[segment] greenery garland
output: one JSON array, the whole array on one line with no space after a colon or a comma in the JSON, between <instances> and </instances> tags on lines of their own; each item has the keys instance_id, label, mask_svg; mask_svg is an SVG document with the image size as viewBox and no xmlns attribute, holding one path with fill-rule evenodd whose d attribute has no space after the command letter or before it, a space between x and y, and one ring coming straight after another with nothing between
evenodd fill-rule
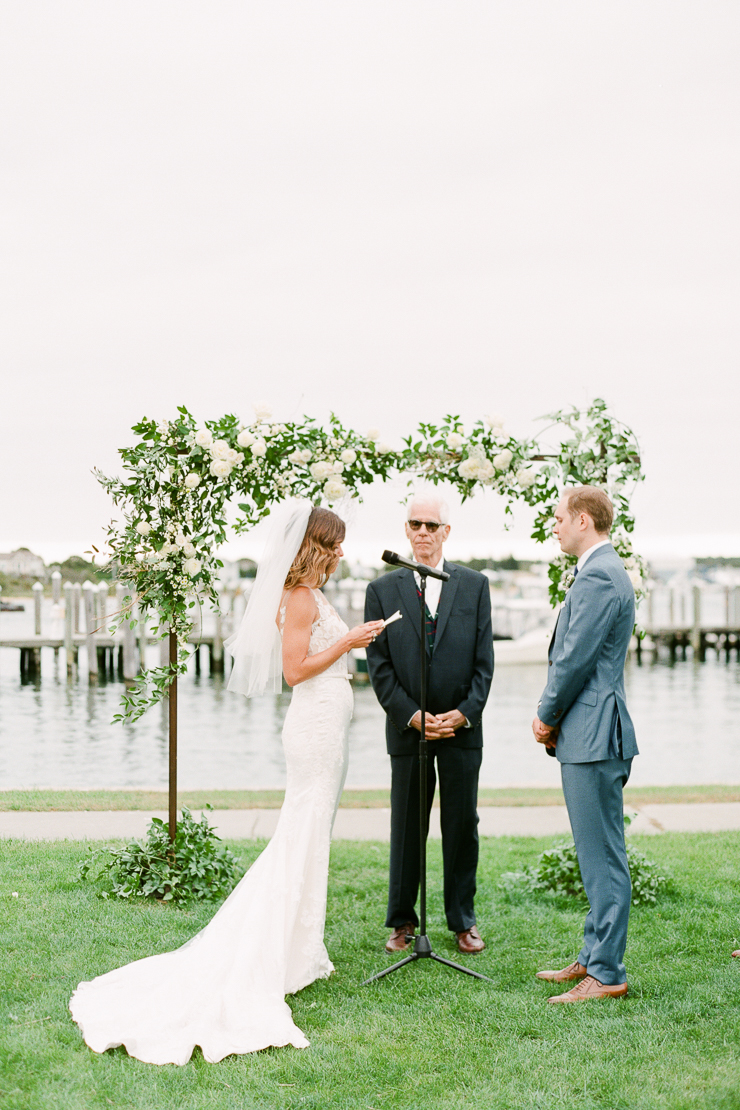
<instances>
[{"instance_id":1,"label":"greenery garland","mask_svg":"<svg viewBox=\"0 0 740 1110\"><path fill-rule=\"evenodd\" d=\"M643 479L638 444L632 431L609 415L605 402L597 398L587 409L566 408L542 418L550 422L538 438L520 440L509 434L499 416L487 416L466 430L459 416L447 415L440 424L422 423L399 451L382 441L376 428L361 434L346 428L333 413L327 428L308 417L289 423L273 423L270 409L256 405L254 420L247 426L231 414L200 426L184 406L172 422L143 419L132 428L140 442L120 450L125 477L113 478L94 472L120 511L122 520L109 526L106 542L122 582L131 588L118 622L132 619L132 605L157 613L161 636L173 629L178 637L178 663L143 672L124 696L119 719L135 720L165 695L174 675L185 673L190 652L186 642L193 626L191 611L202 597L218 605L218 546L227 538L227 506L235 501L239 511L233 530L244 533L269 514L272 505L295 495L330 504L359 494L362 486L401 472L431 483L450 482L465 499L487 486L505 497L505 511L510 514L513 502L522 501L538 509L531 537L541 542L550 536L553 511L565 487L591 483L605 488L616 506L612 542L625 563L639 599L645 592L647 565L632 549L633 516L628 501L632 486ZM574 559L561 554L549 564L550 594L553 605L564 599ZM560 443L547 452L541 442L557 432Z\"/></svg>"}]
</instances>

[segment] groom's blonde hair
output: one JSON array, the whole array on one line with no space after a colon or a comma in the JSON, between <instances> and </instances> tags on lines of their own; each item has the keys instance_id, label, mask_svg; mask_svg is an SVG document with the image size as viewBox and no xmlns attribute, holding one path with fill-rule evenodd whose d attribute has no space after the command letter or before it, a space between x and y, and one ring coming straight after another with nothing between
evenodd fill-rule
<instances>
[{"instance_id":1,"label":"groom's blonde hair","mask_svg":"<svg viewBox=\"0 0 740 1110\"><path fill-rule=\"evenodd\" d=\"M583 512L589 515L593 521L595 529L599 534L609 534L613 523L614 512L612 502L603 489L593 486L581 486L573 489L564 491L564 496L567 500L568 510L572 520L577 515Z\"/></svg>"}]
</instances>

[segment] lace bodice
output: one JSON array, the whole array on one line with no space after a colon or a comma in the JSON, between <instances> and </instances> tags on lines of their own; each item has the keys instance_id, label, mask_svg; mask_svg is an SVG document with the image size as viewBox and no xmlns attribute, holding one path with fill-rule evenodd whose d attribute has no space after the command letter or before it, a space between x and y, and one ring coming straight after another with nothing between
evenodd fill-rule
<instances>
[{"instance_id":1,"label":"lace bodice","mask_svg":"<svg viewBox=\"0 0 740 1110\"><path fill-rule=\"evenodd\" d=\"M308 651L309 656L315 655L329 648L348 632L348 626L339 616L320 590L313 588L312 593L316 601L319 615L312 625ZM347 656L343 655L320 674L307 682L314 682L328 676L337 676L350 679L347 668ZM286 611L286 604L280 607L280 619L279 624L281 635L283 631Z\"/></svg>"}]
</instances>

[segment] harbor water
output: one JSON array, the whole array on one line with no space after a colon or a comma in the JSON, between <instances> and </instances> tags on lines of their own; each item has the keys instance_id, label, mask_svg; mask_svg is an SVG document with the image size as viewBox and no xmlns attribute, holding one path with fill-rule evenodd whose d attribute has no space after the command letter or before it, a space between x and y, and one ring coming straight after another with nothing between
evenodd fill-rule
<instances>
[{"instance_id":1,"label":"harbor water","mask_svg":"<svg viewBox=\"0 0 740 1110\"><path fill-rule=\"evenodd\" d=\"M165 788L167 781L168 726L166 705L155 707L133 725L112 724L124 686L119 680L89 685L83 666L74 681L68 681L62 653L56 662L51 649L43 649L41 676L33 682L21 683L17 650L0 647L0 788ZM688 659L674 663L629 660L626 675L628 703L635 722L641 754L633 763L633 784L740 783L740 664L709 654L704 664ZM248 700L226 690L223 676L195 675L193 667L179 686L179 784L182 789L253 789L283 786L284 768L280 734L291 693ZM530 725L546 676L543 664L502 666L496 673L484 718L485 747L480 784L490 786L559 784L559 767L532 738ZM384 739L384 716L370 687L355 689L355 711L350 734L349 786L386 786L390 778ZM151 666L158 663L157 647L149 649Z\"/></svg>"}]
</instances>

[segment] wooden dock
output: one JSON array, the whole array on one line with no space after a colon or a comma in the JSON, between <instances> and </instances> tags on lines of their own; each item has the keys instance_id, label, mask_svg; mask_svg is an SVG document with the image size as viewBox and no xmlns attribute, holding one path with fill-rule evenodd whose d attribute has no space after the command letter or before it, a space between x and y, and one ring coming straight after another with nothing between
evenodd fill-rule
<instances>
[{"instance_id":1,"label":"wooden dock","mask_svg":"<svg viewBox=\"0 0 740 1110\"><path fill-rule=\"evenodd\" d=\"M694 584L689 594L669 589L655 589L649 595L644 616L641 609L640 615L644 621L645 638L637 641L635 650L639 662L646 651L655 655L666 652L672 661L679 657L686 659L690 650L694 659L704 662L709 650L729 661L733 655L740 661L740 587L723 587L711 591L712 613L706 613L710 591Z\"/></svg>"}]
</instances>

